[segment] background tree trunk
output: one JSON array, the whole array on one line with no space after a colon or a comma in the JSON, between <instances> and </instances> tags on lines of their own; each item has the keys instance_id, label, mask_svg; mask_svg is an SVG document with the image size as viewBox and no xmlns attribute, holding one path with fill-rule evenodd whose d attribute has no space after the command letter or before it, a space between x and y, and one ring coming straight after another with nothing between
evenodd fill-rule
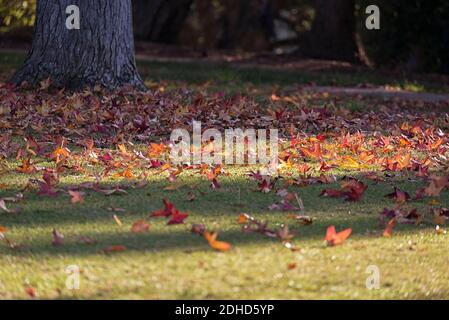
<instances>
[{"instance_id":1,"label":"background tree trunk","mask_svg":"<svg viewBox=\"0 0 449 320\"><path fill-rule=\"evenodd\" d=\"M315 18L310 33L306 38L304 43L299 50L307 56L322 59L331 59L349 61L353 61L357 59L357 48L355 35L356 31L355 14L355 0L315 0Z\"/></svg>"},{"instance_id":2,"label":"background tree trunk","mask_svg":"<svg viewBox=\"0 0 449 320\"><path fill-rule=\"evenodd\" d=\"M270 47L270 40L274 33L274 16L272 0L228 0L224 2L225 9L225 13L222 19L222 35L218 44L218 48L227 49L232 49L255 50L266 49Z\"/></svg>"},{"instance_id":3,"label":"background tree trunk","mask_svg":"<svg viewBox=\"0 0 449 320\"><path fill-rule=\"evenodd\" d=\"M134 30L136 38L142 40L165 43L172 43L176 41L180 31L189 13L193 0L133 0Z\"/></svg>"},{"instance_id":4,"label":"background tree trunk","mask_svg":"<svg viewBox=\"0 0 449 320\"><path fill-rule=\"evenodd\" d=\"M108 89L115 89L119 87L128 85L140 89L144 89L144 85L137 71L135 61L132 22L131 0L37 0L37 13L34 36L31 50L21 70L16 73L12 80L16 85L25 82L34 85L47 78L51 78L53 85L70 89L79 89L87 86L91 87L98 84ZM80 30L67 30L66 25L66 8L70 5L77 5L80 10Z\"/></svg>"}]
</instances>

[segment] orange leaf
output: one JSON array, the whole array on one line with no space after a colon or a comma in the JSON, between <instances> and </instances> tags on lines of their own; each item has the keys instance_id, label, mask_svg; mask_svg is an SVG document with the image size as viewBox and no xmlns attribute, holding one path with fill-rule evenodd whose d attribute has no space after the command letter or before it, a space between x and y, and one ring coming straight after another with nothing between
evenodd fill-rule
<instances>
[{"instance_id":1,"label":"orange leaf","mask_svg":"<svg viewBox=\"0 0 449 320\"><path fill-rule=\"evenodd\" d=\"M388 223L384 231L383 232L383 236L386 237L391 237L393 233L393 229L397 222L397 220L396 218L392 218Z\"/></svg>"},{"instance_id":2,"label":"orange leaf","mask_svg":"<svg viewBox=\"0 0 449 320\"><path fill-rule=\"evenodd\" d=\"M122 222L121 221L118 217L118 216L114 214L113 217L114 221L118 224L116 225L122 226Z\"/></svg>"},{"instance_id":3,"label":"orange leaf","mask_svg":"<svg viewBox=\"0 0 449 320\"><path fill-rule=\"evenodd\" d=\"M351 234L353 229L349 228L337 233L336 232L335 226L331 225L332 226L329 226L327 230L325 239L327 242L328 246L334 246L342 244Z\"/></svg>"},{"instance_id":4,"label":"orange leaf","mask_svg":"<svg viewBox=\"0 0 449 320\"><path fill-rule=\"evenodd\" d=\"M289 263L288 265L288 269L291 270L295 269L297 266L297 264L295 263Z\"/></svg>"},{"instance_id":5,"label":"orange leaf","mask_svg":"<svg viewBox=\"0 0 449 320\"><path fill-rule=\"evenodd\" d=\"M310 148L301 147L299 148L302 153L303 153L305 157L315 159L319 159L322 157L321 144L317 142L315 142L313 146L313 148L309 149Z\"/></svg>"},{"instance_id":6,"label":"orange leaf","mask_svg":"<svg viewBox=\"0 0 449 320\"><path fill-rule=\"evenodd\" d=\"M114 245L103 249L101 252L106 253L122 252L126 250L126 247L122 245Z\"/></svg>"},{"instance_id":7,"label":"orange leaf","mask_svg":"<svg viewBox=\"0 0 449 320\"><path fill-rule=\"evenodd\" d=\"M36 171L36 170L35 166L31 164L31 159L29 158L27 158L22 160L22 165L17 168L16 170L17 172L26 173L32 173Z\"/></svg>"},{"instance_id":8,"label":"orange leaf","mask_svg":"<svg viewBox=\"0 0 449 320\"><path fill-rule=\"evenodd\" d=\"M128 168L126 169L121 172L115 174L114 177L122 177L127 179L131 179L134 178L134 174L132 172L130 168Z\"/></svg>"},{"instance_id":9,"label":"orange leaf","mask_svg":"<svg viewBox=\"0 0 449 320\"><path fill-rule=\"evenodd\" d=\"M239 219L238 217L238 222L239 224L243 224L247 223L248 219L247 215L245 214L240 214Z\"/></svg>"},{"instance_id":10,"label":"orange leaf","mask_svg":"<svg viewBox=\"0 0 449 320\"><path fill-rule=\"evenodd\" d=\"M156 158L160 156L167 148L167 146L162 143L161 144L151 143L148 152L148 156L154 158Z\"/></svg>"},{"instance_id":11,"label":"orange leaf","mask_svg":"<svg viewBox=\"0 0 449 320\"><path fill-rule=\"evenodd\" d=\"M56 160L56 162L59 162L61 157L68 158L70 153L69 150L66 148L58 147L57 149L53 151L51 158Z\"/></svg>"},{"instance_id":12,"label":"orange leaf","mask_svg":"<svg viewBox=\"0 0 449 320\"><path fill-rule=\"evenodd\" d=\"M205 231L203 234L203 235L207 241L208 241L210 246L215 250L220 251L227 251L231 249L231 245L229 243L221 241L217 241L216 239L218 235L216 232L212 233Z\"/></svg>"}]
</instances>

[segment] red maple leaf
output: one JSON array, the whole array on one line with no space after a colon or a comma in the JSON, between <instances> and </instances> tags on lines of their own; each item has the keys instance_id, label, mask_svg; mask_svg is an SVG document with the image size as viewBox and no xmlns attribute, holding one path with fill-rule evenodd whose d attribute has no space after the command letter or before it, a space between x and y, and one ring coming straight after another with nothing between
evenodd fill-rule
<instances>
[{"instance_id":1,"label":"red maple leaf","mask_svg":"<svg viewBox=\"0 0 449 320\"><path fill-rule=\"evenodd\" d=\"M187 213L181 213L179 210L175 209L174 208L173 213L171 218L168 222L167 225L179 224L183 224L185 219L189 216Z\"/></svg>"},{"instance_id":2,"label":"red maple leaf","mask_svg":"<svg viewBox=\"0 0 449 320\"><path fill-rule=\"evenodd\" d=\"M173 204L169 202L170 201L164 198L163 200L164 206L165 208L154 212L150 215L153 217L169 217L173 214L174 206Z\"/></svg>"}]
</instances>

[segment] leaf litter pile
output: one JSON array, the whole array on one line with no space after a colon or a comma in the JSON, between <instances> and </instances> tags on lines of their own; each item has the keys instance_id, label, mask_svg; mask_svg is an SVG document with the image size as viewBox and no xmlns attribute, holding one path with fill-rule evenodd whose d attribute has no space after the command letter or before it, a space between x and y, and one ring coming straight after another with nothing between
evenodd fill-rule
<instances>
[{"instance_id":1,"label":"leaf litter pile","mask_svg":"<svg viewBox=\"0 0 449 320\"><path fill-rule=\"evenodd\" d=\"M449 212L440 201L440 195L448 190L449 118L444 111L447 106L395 101L379 103L378 108L359 112L347 111L336 98L317 105L301 95L284 97L273 95L264 104L242 95L227 96L221 93L207 95L186 90L140 93L124 90L114 93L106 93L98 89L75 94L48 90L44 82L37 95L4 85L0 86L0 175L18 175L27 177L27 182L16 195L0 197L0 215L18 215L26 204L27 192L51 199L63 199L74 206L88 202L88 195L94 193L106 196L128 196L135 189L143 189L151 182L151 176L164 176L167 181L164 191L183 190L178 178L185 171L210 182L210 192L219 192L222 177L229 176L226 166L199 164L174 165L170 160L170 133L174 128L192 130L192 121L201 121L203 130L215 128L221 131L228 128L279 129L279 164L274 171L261 166L248 168L246 177L253 187L250 191L276 195L279 199L266 209L285 214L296 225L309 226L316 218L306 214L300 193L291 191L296 187L305 188L310 185L323 184L321 193L316 194L316 202L325 197L344 202L357 202L370 192L370 184L386 184L385 198L391 199L391 206L379 213L379 237L392 238L396 224L428 224L439 234L446 234L444 227L449 217ZM180 224L190 224L192 234L201 236L212 249L225 252L233 249L232 239L220 240L220 232L195 221L195 216L181 210L167 197L161 202L161 209L150 213L147 219L135 221L129 229L131 233L151 233L151 221L165 218L167 228ZM299 250L300 234L290 230L288 225L273 227L251 214L243 213L229 218L242 226L242 232L275 239L292 251ZM326 246L342 245L353 233L350 225L338 231L332 224L322 234ZM402 177L426 185L414 193L389 186ZM0 242L15 250L27 245L10 241L7 226L0 226ZM64 246L65 237L61 230L54 229L48 240L54 246ZM69 175L82 175L84 182L74 185L61 184L61 178ZM107 254L126 251L126 244L117 244L98 251ZM127 209L110 207L113 219L121 227L120 214ZM188 191L185 196L187 202L200 201L198 194ZM79 234L79 243L90 245L98 241ZM428 210L419 212L413 203L424 202L429 204ZM203 141L203 153L211 149L212 141ZM0 190L10 189L7 183L0 183Z\"/></svg>"}]
</instances>

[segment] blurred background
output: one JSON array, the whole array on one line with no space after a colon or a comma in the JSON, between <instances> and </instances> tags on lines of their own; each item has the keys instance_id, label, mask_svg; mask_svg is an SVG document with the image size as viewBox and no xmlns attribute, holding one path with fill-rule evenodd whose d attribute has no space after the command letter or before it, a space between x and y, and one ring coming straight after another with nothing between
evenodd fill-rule
<instances>
[{"instance_id":1,"label":"blurred background","mask_svg":"<svg viewBox=\"0 0 449 320\"><path fill-rule=\"evenodd\" d=\"M441 0L397 0L393 1L337 0L133 0L134 28L137 51L159 50L161 54L186 54L205 57L218 53L235 54L251 53L261 55L274 55L344 61L365 65L372 68L424 73L449 73L448 51L449 47L449 2ZM0 0L0 47L28 47L32 38L36 0ZM380 8L380 30L367 30L365 26L365 8L373 3Z\"/></svg>"}]
</instances>

